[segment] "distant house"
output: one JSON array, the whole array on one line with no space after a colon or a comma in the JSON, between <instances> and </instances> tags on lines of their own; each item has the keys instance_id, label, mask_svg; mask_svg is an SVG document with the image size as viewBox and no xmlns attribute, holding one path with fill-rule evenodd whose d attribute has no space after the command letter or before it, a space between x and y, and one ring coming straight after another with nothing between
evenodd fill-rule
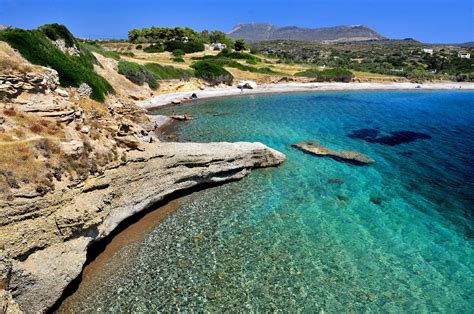
<instances>
[{"instance_id":1,"label":"distant house","mask_svg":"<svg viewBox=\"0 0 474 314\"><path fill-rule=\"evenodd\" d=\"M227 48L227 45L220 43L213 43L212 45L211 43L211 48L215 50L222 50Z\"/></svg>"},{"instance_id":2,"label":"distant house","mask_svg":"<svg viewBox=\"0 0 474 314\"><path fill-rule=\"evenodd\" d=\"M179 41L184 43L188 43L189 42L189 38L185 36L185 37L178 38L176 37L172 38L171 41Z\"/></svg>"},{"instance_id":3,"label":"distant house","mask_svg":"<svg viewBox=\"0 0 474 314\"><path fill-rule=\"evenodd\" d=\"M422 50L423 52L428 54L433 55L433 49L427 48L423 48Z\"/></svg>"},{"instance_id":4,"label":"distant house","mask_svg":"<svg viewBox=\"0 0 474 314\"><path fill-rule=\"evenodd\" d=\"M464 49L458 52L458 57L461 58L466 59L470 59L470 52L468 50Z\"/></svg>"}]
</instances>

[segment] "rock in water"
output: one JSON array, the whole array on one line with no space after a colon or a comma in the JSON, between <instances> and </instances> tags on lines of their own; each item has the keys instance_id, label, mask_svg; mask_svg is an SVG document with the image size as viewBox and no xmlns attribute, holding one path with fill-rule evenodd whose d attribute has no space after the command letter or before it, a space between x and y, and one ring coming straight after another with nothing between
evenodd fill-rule
<instances>
[{"instance_id":1,"label":"rock in water","mask_svg":"<svg viewBox=\"0 0 474 314\"><path fill-rule=\"evenodd\" d=\"M332 150L321 145L317 142L309 141L293 144L292 146L304 152L318 156L326 156L338 161L340 161L355 165L366 165L374 163L374 160L367 156L358 152L350 151L344 151L346 150L338 151Z\"/></svg>"},{"instance_id":2,"label":"rock in water","mask_svg":"<svg viewBox=\"0 0 474 314\"><path fill-rule=\"evenodd\" d=\"M172 119L180 121L186 121L191 120L194 118L190 115L186 114L182 115L175 115L171 116Z\"/></svg>"}]
</instances>

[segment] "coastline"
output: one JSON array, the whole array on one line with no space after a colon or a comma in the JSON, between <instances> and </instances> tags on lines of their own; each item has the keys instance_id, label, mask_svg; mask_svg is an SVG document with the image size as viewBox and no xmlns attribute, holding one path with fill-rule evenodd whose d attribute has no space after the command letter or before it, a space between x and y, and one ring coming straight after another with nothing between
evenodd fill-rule
<instances>
[{"instance_id":1,"label":"coastline","mask_svg":"<svg viewBox=\"0 0 474 314\"><path fill-rule=\"evenodd\" d=\"M353 82L349 83L295 83L273 84L263 84L254 89L244 89L243 92L235 86L227 87L220 87L182 92L160 94L154 96L147 100L137 103L137 105L143 109L150 110L164 106L171 105L174 100L178 100L184 97L188 97L194 93L198 96L198 99L205 99L245 95L284 93L301 92L330 91L348 91L371 90L474 90L474 83L469 83L441 82L420 84L414 83L357 83Z\"/></svg>"},{"instance_id":2,"label":"coastline","mask_svg":"<svg viewBox=\"0 0 474 314\"><path fill-rule=\"evenodd\" d=\"M143 239L166 218L180 207L180 198L176 198L165 204L156 208L145 214L136 221L125 227L125 229L120 231L110 239L110 242L106 244L102 251L97 254L91 261L84 266L77 288L74 289L72 294L65 297L65 298L54 311L58 313L68 313L74 309L74 304L78 295L82 293L87 293L87 289L93 289L95 284L103 278L113 272L117 266L110 263L111 259L124 248Z\"/></svg>"},{"instance_id":3,"label":"coastline","mask_svg":"<svg viewBox=\"0 0 474 314\"><path fill-rule=\"evenodd\" d=\"M0 255L7 274L6 281L0 281L7 289L0 288L0 293L5 292L8 309L28 309L32 312L45 312L55 307L70 285L83 272L90 246L110 237L117 228L123 227L131 217L148 210L167 200L175 199L182 194L240 179L249 174L252 169L279 165L287 159L283 154L260 143L239 142L235 143L183 143L161 142L157 144L147 144L144 151L128 151L126 162L110 165L101 175L89 178L84 182L66 191L62 190L38 197L26 202L22 199L15 199L7 204L0 200L0 208L7 208L6 217L14 217L14 213L24 206L34 206L38 210L59 208L54 215L34 217L15 222L1 228L1 238L10 240L8 250ZM46 238L48 240L41 249L30 249ZM44 224L57 225L56 229L44 227ZM42 228L36 227L39 219L43 222ZM18 256L27 256L23 259L15 258Z\"/></svg>"}]
</instances>

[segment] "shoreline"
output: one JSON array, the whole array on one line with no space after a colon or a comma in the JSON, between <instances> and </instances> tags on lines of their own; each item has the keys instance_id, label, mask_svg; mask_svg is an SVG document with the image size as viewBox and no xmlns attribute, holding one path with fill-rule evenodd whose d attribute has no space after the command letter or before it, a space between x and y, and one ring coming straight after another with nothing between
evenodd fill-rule
<instances>
[{"instance_id":1,"label":"shoreline","mask_svg":"<svg viewBox=\"0 0 474 314\"><path fill-rule=\"evenodd\" d=\"M98 280L101 280L102 276L106 276L115 270L118 265L112 265L110 262L118 252L132 244L142 240L169 216L181 206L181 197L170 199L169 202L157 207L146 213L142 216L138 215L138 220L132 222L110 238L110 242L106 243L104 248L93 257L90 262L85 265L81 274L77 279L78 283L77 287L71 288L71 294L66 296L57 306L53 311L57 313L67 313L71 311L81 294L87 294L88 289L93 289Z\"/></svg>"},{"instance_id":2,"label":"shoreline","mask_svg":"<svg viewBox=\"0 0 474 314\"><path fill-rule=\"evenodd\" d=\"M295 83L273 84L263 84L254 89L244 89L242 93L236 86L222 88L218 87L201 90L195 90L184 92L168 93L156 95L145 101L138 102L137 105L143 109L150 110L164 106L171 105L173 101L178 100L184 97L188 97L194 93L198 96L198 99L207 99L234 96L239 96L263 94L289 93L300 92L335 91L342 91L401 90L474 90L474 83L466 82L457 83L453 82L425 83L426 84L408 83L343 83L335 82L333 83Z\"/></svg>"}]
</instances>

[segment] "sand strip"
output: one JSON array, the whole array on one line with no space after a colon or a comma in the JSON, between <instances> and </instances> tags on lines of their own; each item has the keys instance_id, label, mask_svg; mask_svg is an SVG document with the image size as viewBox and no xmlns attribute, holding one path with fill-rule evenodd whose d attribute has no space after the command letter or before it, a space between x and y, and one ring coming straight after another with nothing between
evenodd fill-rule
<instances>
[{"instance_id":1,"label":"sand strip","mask_svg":"<svg viewBox=\"0 0 474 314\"><path fill-rule=\"evenodd\" d=\"M261 94L299 92L324 91L376 90L474 90L474 83L438 82L440 83L426 83L422 84L410 83L299 83L269 84L259 85L257 88L240 91L237 87L213 88L208 89L157 95L145 101L138 103L139 106L144 109L151 109L171 104L173 100L180 99L184 97L189 97L194 93L201 99L213 98L231 96Z\"/></svg>"}]
</instances>

